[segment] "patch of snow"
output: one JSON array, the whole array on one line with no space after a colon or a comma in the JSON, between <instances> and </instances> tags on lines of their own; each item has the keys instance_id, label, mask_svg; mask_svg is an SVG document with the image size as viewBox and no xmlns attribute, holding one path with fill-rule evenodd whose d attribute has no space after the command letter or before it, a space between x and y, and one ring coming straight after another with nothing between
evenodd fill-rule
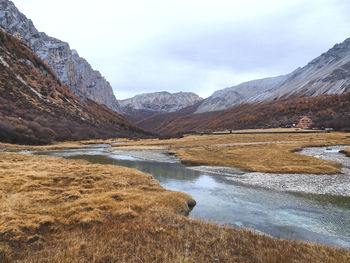
<instances>
[{"instance_id":1,"label":"patch of snow","mask_svg":"<svg viewBox=\"0 0 350 263\"><path fill-rule=\"evenodd\" d=\"M16 75L16 77L23 85L28 86L27 84L20 75Z\"/></svg>"},{"instance_id":2,"label":"patch of snow","mask_svg":"<svg viewBox=\"0 0 350 263\"><path fill-rule=\"evenodd\" d=\"M0 60L1 64L2 64L7 67L9 67L9 64L5 61L3 57L0 56Z\"/></svg>"},{"instance_id":3,"label":"patch of snow","mask_svg":"<svg viewBox=\"0 0 350 263\"><path fill-rule=\"evenodd\" d=\"M38 91L33 88L29 86L30 90L34 93L41 99L42 99L46 100L43 95L38 92Z\"/></svg>"}]
</instances>

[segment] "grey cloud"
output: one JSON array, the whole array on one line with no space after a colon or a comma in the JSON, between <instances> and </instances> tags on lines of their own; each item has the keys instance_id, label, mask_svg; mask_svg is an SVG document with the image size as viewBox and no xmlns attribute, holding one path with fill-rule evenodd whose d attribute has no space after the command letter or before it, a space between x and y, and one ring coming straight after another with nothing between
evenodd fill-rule
<instances>
[{"instance_id":1,"label":"grey cloud","mask_svg":"<svg viewBox=\"0 0 350 263\"><path fill-rule=\"evenodd\" d=\"M25 12L39 28L47 29L52 36L59 37L68 42L98 70L107 78L114 88L117 98L125 98L140 93L166 90L174 92L179 91L192 91L206 97L216 90L256 78L274 76L288 73L298 67L304 65L339 42L350 36L350 2L346 0L284 0L215 1L207 0L150 0L146 3L140 1L140 6L134 6L137 1L114 1L104 0L96 8L93 1L86 2L79 0L74 1L74 9L84 4L77 23L72 26L72 21L76 21L76 12L65 9L70 0L62 0L59 4L53 2L59 16L56 20L50 10L41 10L50 6L46 0L13 0L23 6ZM65 20L61 19L60 11L65 12Z\"/></svg>"}]
</instances>

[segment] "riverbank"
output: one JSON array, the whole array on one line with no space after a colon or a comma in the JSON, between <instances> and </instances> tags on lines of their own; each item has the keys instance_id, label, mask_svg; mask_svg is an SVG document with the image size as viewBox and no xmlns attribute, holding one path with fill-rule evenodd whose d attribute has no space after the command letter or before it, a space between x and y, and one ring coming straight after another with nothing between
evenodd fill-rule
<instances>
[{"instance_id":1,"label":"riverbank","mask_svg":"<svg viewBox=\"0 0 350 263\"><path fill-rule=\"evenodd\" d=\"M101 140L94 140L78 141L74 141L58 142L53 144L47 145L18 145L14 144L2 143L0 141L0 152L10 152L33 151L45 151L56 150L75 149L79 149L92 147L93 145L104 144L115 145L129 141L128 139L120 138L115 138L117 139Z\"/></svg>"},{"instance_id":2,"label":"riverbank","mask_svg":"<svg viewBox=\"0 0 350 263\"><path fill-rule=\"evenodd\" d=\"M342 153L346 154L349 158L350 156L350 148L345 148L347 149L342 150Z\"/></svg>"},{"instance_id":3,"label":"riverbank","mask_svg":"<svg viewBox=\"0 0 350 263\"><path fill-rule=\"evenodd\" d=\"M320 158L342 164L339 174L320 174L272 173L250 172L244 171L238 168L223 166L211 166L207 165L189 166L187 168L198 171L220 175L232 181L249 186L256 186L279 191L308 193L312 194L350 197L350 168L350 159L343 154L344 147L334 146L326 147L314 147L302 149L298 154ZM112 153L121 156L129 156L135 158L149 161L166 162L172 163L175 162L180 162L180 160L170 155L164 150L116 150L109 148ZM327 150L335 151L328 155L322 155L323 152L327 152Z\"/></svg>"},{"instance_id":4,"label":"riverbank","mask_svg":"<svg viewBox=\"0 0 350 263\"><path fill-rule=\"evenodd\" d=\"M133 141L122 139L79 141L81 142L64 142L51 145L37 146L24 146L6 144L0 143L0 151L10 151L14 152L25 151L38 151L72 149L77 149L89 147L95 144L108 144L112 146L111 151L114 149L119 151L160 150L164 150L180 159L185 165L225 166L239 168L246 171L253 172L283 174L287 173L294 174L339 174L341 165L337 162L297 154L295 153L306 147L313 147L343 145L350 145L350 134L338 132L318 134L270 134L267 129L265 133L253 134L206 135L190 135L183 138L166 140L152 139Z\"/></svg>"},{"instance_id":5,"label":"riverbank","mask_svg":"<svg viewBox=\"0 0 350 263\"><path fill-rule=\"evenodd\" d=\"M133 169L109 165L99 165L77 160L65 160L60 158L14 154L0 153L0 205L2 213L0 227L0 262L90 262L247 262L345 262L350 260L350 252L318 245L292 241L280 240L246 231L193 220L183 216L194 203L187 194L165 190L150 176Z\"/></svg>"},{"instance_id":6,"label":"riverbank","mask_svg":"<svg viewBox=\"0 0 350 263\"><path fill-rule=\"evenodd\" d=\"M296 153L303 148L308 147L340 145L350 145L350 138L349 133L327 133L323 134L244 134L189 136L179 139L159 140L157 139L134 141L127 142L121 145L114 145L112 149L121 150L141 150L158 148L166 150L177 157L186 165L225 166L239 168L246 171L253 172L283 174L287 173L304 174L335 174L340 173L340 163L328 160L324 160L310 156L302 155Z\"/></svg>"}]
</instances>

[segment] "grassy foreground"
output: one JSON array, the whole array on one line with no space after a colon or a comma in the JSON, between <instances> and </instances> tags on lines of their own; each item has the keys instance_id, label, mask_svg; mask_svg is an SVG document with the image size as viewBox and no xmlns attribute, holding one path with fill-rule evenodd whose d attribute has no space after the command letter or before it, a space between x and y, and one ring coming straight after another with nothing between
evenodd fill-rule
<instances>
[{"instance_id":1,"label":"grassy foreground","mask_svg":"<svg viewBox=\"0 0 350 263\"><path fill-rule=\"evenodd\" d=\"M0 153L0 262L142 262L350 262L350 252L313 244L279 240L253 233L249 231L220 226L190 219L184 216L194 202L188 195L163 189L151 176L132 169L109 165L99 165L77 160L66 160L58 158L4 153Z\"/></svg>"},{"instance_id":2,"label":"grassy foreground","mask_svg":"<svg viewBox=\"0 0 350 263\"><path fill-rule=\"evenodd\" d=\"M305 147L314 146L350 145L350 133L324 133L322 134L242 134L189 136L179 139L160 140L156 139L150 140L143 140L136 142L131 142L121 145L115 145L120 149L165 149L174 154L181 159L183 163L191 165L206 165L229 166L237 167L249 171L277 173L301 173L324 174L334 174L340 172L340 164L335 162L329 161L307 156L301 155L295 152Z\"/></svg>"}]
</instances>

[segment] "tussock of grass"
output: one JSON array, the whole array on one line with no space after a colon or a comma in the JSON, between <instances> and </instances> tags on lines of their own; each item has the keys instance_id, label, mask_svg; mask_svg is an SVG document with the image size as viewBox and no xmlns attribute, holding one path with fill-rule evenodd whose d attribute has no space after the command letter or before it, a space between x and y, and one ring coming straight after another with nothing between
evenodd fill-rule
<instances>
[{"instance_id":1,"label":"tussock of grass","mask_svg":"<svg viewBox=\"0 0 350 263\"><path fill-rule=\"evenodd\" d=\"M78 226L88 226L101 223L107 218L136 217L147 211L161 207L186 214L189 210L187 203L191 198L186 194L168 191L161 187L152 176L132 169L110 165L96 165L83 161L70 161L58 158L12 154L0 154L0 242L31 242L31 238L44 239L47 232L54 232Z\"/></svg>"},{"instance_id":2,"label":"tussock of grass","mask_svg":"<svg viewBox=\"0 0 350 263\"><path fill-rule=\"evenodd\" d=\"M129 142L122 145L123 149L131 148L129 149L148 149L152 147L167 149L181 159L185 164L229 166L237 167L249 171L279 173L301 173L324 174L334 174L340 172L340 164L335 162L324 160L317 158L301 155L295 152L305 147L313 146L350 145L350 140L347 133L327 133L323 134L242 134L220 135L187 136L181 139L159 140L143 140L136 142Z\"/></svg>"},{"instance_id":3,"label":"tussock of grass","mask_svg":"<svg viewBox=\"0 0 350 263\"><path fill-rule=\"evenodd\" d=\"M24 249L29 253L20 262L116 262L154 262L158 263L169 262L247 262L274 263L303 262L349 262L350 258L349 251L334 249L319 245L274 239L267 236L258 235L245 230L240 230L193 220L173 214L159 212L150 214L146 217L138 217L127 219L108 220L104 224L96 225L90 229L76 229L64 238L49 240L44 249L28 252L29 248Z\"/></svg>"},{"instance_id":4,"label":"tussock of grass","mask_svg":"<svg viewBox=\"0 0 350 263\"><path fill-rule=\"evenodd\" d=\"M350 156L350 148L348 148L343 150L342 149L342 153L346 154L349 158Z\"/></svg>"},{"instance_id":5,"label":"tussock of grass","mask_svg":"<svg viewBox=\"0 0 350 263\"><path fill-rule=\"evenodd\" d=\"M249 171L276 173L299 173L322 174L322 173L333 174L340 172L340 164L336 162L328 161L293 153L293 151L300 148L293 145L288 145L280 144L278 145L248 145L243 148L241 147L226 147L223 149L220 147L211 146L188 149L178 150L174 152L184 163L239 167L240 168Z\"/></svg>"}]
</instances>

